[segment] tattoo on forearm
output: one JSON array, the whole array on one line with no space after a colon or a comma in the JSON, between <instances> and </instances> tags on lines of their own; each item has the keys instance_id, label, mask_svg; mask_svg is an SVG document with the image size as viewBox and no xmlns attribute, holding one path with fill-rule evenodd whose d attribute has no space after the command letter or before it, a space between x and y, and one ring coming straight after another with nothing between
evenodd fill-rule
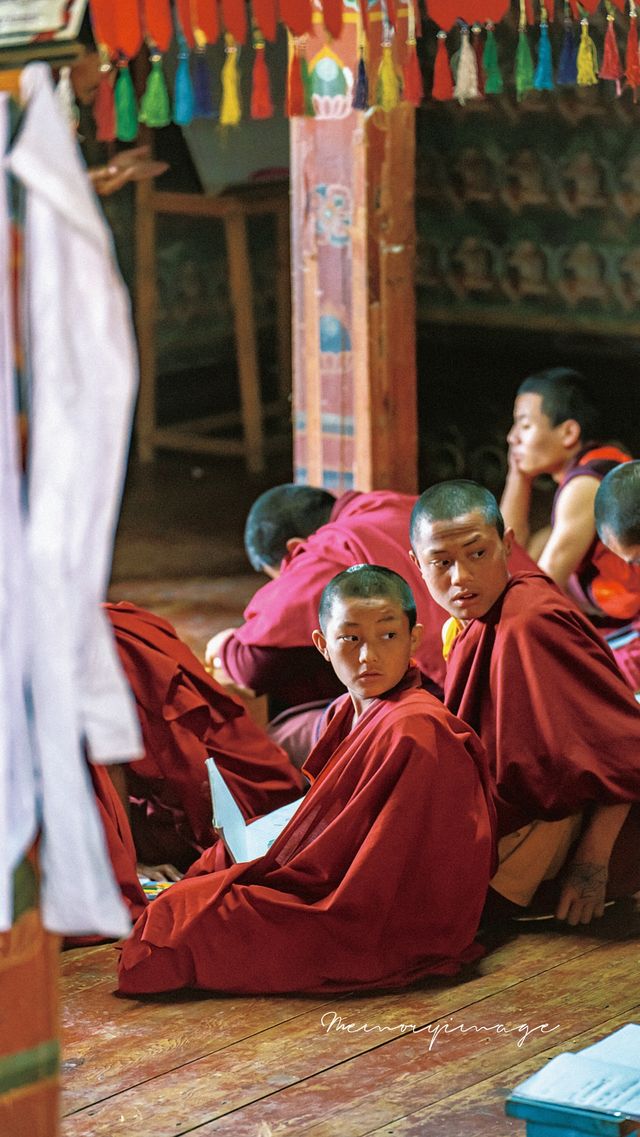
<instances>
[{"instance_id":1,"label":"tattoo on forearm","mask_svg":"<svg viewBox=\"0 0 640 1137\"><path fill-rule=\"evenodd\" d=\"M581 899L593 897L605 889L608 877L607 866L598 863L583 862L570 865L565 878L565 883L575 888Z\"/></svg>"}]
</instances>

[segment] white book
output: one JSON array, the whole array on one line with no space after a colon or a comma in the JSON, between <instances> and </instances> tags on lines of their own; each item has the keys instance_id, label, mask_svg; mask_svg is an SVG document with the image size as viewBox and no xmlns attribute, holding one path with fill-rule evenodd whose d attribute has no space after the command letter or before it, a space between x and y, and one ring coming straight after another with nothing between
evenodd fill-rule
<instances>
[{"instance_id":1,"label":"white book","mask_svg":"<svg viewBox=\"0 0 640 1137\"><path fill-rule=\"evenodd\" d=\"M538 1072L515 1088L516 1097L579 1109L618 1113L628 1117L640 1119L640 1024L628 1024L601 1041L578 1052L562 1054L551 1060Z\"/></svg>"},{"instance_id":2,"label":"white book","mask_svg":"<svg viewBox=\"0 0 640 1137\"><path fill-rule=\"evenodd\" d=\"M295 813L304 798L291 802L261 817L246 823L236 802L213 758L209 757L205 762L208 773L211 792L214 829L223 841L234 863L249 861L264 855Z\"/></svg>"}]
</instances>

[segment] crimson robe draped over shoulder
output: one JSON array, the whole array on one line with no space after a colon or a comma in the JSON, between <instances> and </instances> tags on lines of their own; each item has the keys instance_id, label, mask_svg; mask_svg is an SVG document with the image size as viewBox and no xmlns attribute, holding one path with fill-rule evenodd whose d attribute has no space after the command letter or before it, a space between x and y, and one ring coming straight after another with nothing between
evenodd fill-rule
<instances>
[{"instance_id":1,"label":"crimson robe draped over shoulder","mask_svg":"<svg viewBox=\"0 0 640 1137\"><path fill-rule=\"evenodd\" d=\"M351 491L342 495L336 502L329 522L303 541L282 563L280 576L258 590L244 612L244 622L220 650L221 662L231 678L261 694L266 692L287 708L320 698L331 699L343 690L328 663L313 649L311 636L318 623L318 607L323 588L337 573L356 563L373 563L393 569L409 583L416 600L418 619L426 631L415 657L428 686L441 695L445 672L441 646L441 629L447 614L431 597L416 565L409 559L409 527L416 496L383 490L366 493ZM513 568L533 568L533 563L523 549L515 548L512 557Z\"/></svg>"},{"instance_id":2,"label":"crimson robe draped over shoulder","mask_svg":"<svg viewBox=\"0 0 640 1137\"><path fill-rule=\"evenodd\" d=\"M558 820L596 804L640 802L640 709L603 640L591 624L542 572L517 573L509 581L504 593L484 617L472 620L455 640L449 659L445 690L445 704L478 732L485 746L497 786L498 836L503 836L536 819Z\"/></svg>"},{"instance_id":3,"label":"crimson robe draped over shoulder","mask_svg":"<svg viewBox=\"0 0 640 1137\"><path fill-rule=\"evenodd\" d=\"M334 992L365 988L398 988L433 974L451 975L483 953L474 940L493 864L494 842L492 804L485 786L485 755L476 735L419 686L415 668L397 688L373 702L351 730L353 708L349 695L341 698L305 769L314 781L301 806L263 858L201 875L190 875L151 902L123 947L119 973L120 990L127 993L155 992L188 986L241 993ZM202 874L207 854L192 872Z\"/></svg>"}]
</instances>

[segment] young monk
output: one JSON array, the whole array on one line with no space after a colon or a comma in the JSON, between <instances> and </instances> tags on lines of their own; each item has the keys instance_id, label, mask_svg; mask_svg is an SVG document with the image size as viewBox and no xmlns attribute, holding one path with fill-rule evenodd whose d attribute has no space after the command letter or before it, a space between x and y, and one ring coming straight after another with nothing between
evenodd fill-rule
<instances>
[{"instance_id":1,"label":"young monk","mask_svg":"<svg viewBox=\"0 0 640 1137\"><path fill-rule=\"evenodd\" d=\"M640 566L640 461L632 461L616 467L606 474L597 490L594 506L595 522L599 538L613 553L629 565Z\"/></svg>"},{"instance_id":2,"label":"young monk","mask_svg":"<svg viewBox=\"0 0 640 1137\"><path fill-rule=\"evenodd\" d=\"M303 769L312 785L295 814L262 858L230 866L220 843L148 907L123 946L119 974L120 991L133 994L189 987L247 993L348 991L361 988L398 988L431 975L452 975L483 952L474 941L493 861L491 792L486 788L484 752L475 734L421 687L413 658L421 634L412 593L405 581L387 568L360 564L336 576L322 593L318 628L312 633L316 648L333 666L349 691L333 706L328 725Z\"/></svg>"},{"instance_id":3,"label":"young monk","mask_svg":"<svg viewBox=\"0 0 640 1137\"><path fill-rule=\"evenodd\" d=\"M510 465L501 505L504 519L525 546L529 539L529 512L533 481L539 474L549 474L557 484L553 505L550 535L536 558L540 567L606 632L640 614L640 570L625 565L604 547L596 533L594 517L594 499L602 478L618 464L630 460L630 455L615 445L603 445L591 441L597 434L597 413L590 400L584 377L568 368L552 368L531 376L520 385L515 402L513 426L508 436Z\"/></svg>"},{"instance_id":4,"label":"young monk","mask_svg":"<svg viewBox=\"0 0 640 1137\"><path fill-rule=\"evenodd\" d=\"M600 542L626 567L631 566L640 577L640 461L631 461L615 467L606 474L597 491L594 504L595 522ZM636 693L636 698L640 697L640 617L636 616L630 624L619 632L616 639L608 638L623 674Z\"/></svg>"},{"instance_id":5,"label":"young monk","mask_svg":"<svg viewBox=\"0 0 640 1137\"><path fill-rule=\"evenodd\" d=\"M638 804L640 800L640 711L609 650L590 623L542 571L509 575L508 560L513 531L506 529L494 496L476 483L462 480L442 483L424 492L413 511L411 534L412 554L433 597L451 614L443 637L448 658L445 705L476 729L485 745L496 782L500 866L492 881L493 892L506 900L509 912L524 911L532 902L543 880L555 880L555 915L573 925L603 914L605 898L631 894L640 887Z\"/></svg>"},{"instance_id":6,"label":"young monk","mask_svg":"<svg viewBox=\"0 0 640 1137\"><path fill-rule=\"evenodd\" d=\"M415 497L390 491L348 492L337 498L322 488L285 483L262 494L252 506L245 527L245 547L252 566L272 579L253 596L246 610L242 626L221 632L210 640L205 654L215 677L225 684L229 679L260 694L268 694L272 716L315 700L321 708L345 689L327 660L313 650L312 639L322 589L336 573L356 563L380 563L407 577L416 599L418 618L425 632L415 655L424 686L441 697L445 671L440 648L440 630L444 614L431 599L416 569L407 560L406 536ZM297 711L272 724L270 732L298 765L307 757L321 711ZM528 557L519 551L524 567L533 567Z\"/></svg>"}]
</instances>

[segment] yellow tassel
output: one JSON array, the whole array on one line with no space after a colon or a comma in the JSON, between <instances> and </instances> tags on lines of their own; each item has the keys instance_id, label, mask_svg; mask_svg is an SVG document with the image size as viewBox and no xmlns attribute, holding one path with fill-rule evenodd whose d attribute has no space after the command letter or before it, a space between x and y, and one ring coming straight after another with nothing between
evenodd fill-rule
<instances>
[{"instance_id":1,"label":"yellow tassel","mask_svg":"<svg viewBox=\"0 0 640 1137\"><path fill-rule=\"evenodd\" d=\"M577 85L582 86L596 85L598 81L597 75L598 65L597 52L594 42L589 34L589 25L588 20L583 18L581 22L581 37L577 55Z\"/></svg>"},{"instance_id":2,"label":"yellow tassel","mask_svg":"<svg viewBox=\"0 0 640 1137\"><path fill-rule=\"evenodd\" d=\"M378 72L377 97L377 103L383 110L388 111L397 106L400 101L400 82L394 65L392 48L391 44L384 44L382 48L382 57Z\"/></svg>"},{"instance_id":3,"label":"yellow tassel","mask_svg":"<svg viewBox=\"0 0 640 1137\"><path fill-rule=\"evenodd\" d=\"M222 83L222 95L219 119L220 126L236 126L240 121L242 116L239 87L239 77L237 63L238 50L232 35L225 34L225 61L223 65L221 77Z\"/></svg>"}]
</instances>

